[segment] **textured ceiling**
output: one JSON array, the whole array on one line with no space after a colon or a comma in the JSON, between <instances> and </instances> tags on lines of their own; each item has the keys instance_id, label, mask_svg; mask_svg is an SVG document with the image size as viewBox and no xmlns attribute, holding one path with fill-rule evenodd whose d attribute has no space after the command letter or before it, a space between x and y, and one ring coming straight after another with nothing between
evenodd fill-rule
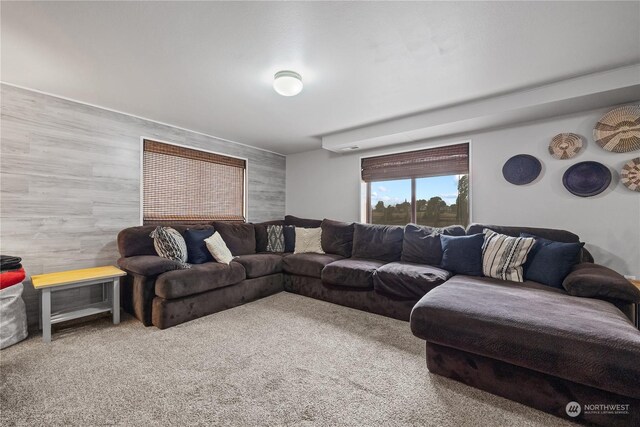
<instances>
[{"instance_id":1,"label":"textured ceiling","mask_svg":"<svg viewBox=\"0 0 640 427\"><path fill-rule=\"evenodd\" d=\"M1 77L3 81L144 117L286 154L320 148L319 136L362 125L596 71L640 62L640 2L507 2L375 2L257 2L174 3L170 2L1 2ZM278 96L271 87L272 74L281 69L293 69L301 73L306 86L300 95L290 98Z\"/></svg>"}]
</instances>

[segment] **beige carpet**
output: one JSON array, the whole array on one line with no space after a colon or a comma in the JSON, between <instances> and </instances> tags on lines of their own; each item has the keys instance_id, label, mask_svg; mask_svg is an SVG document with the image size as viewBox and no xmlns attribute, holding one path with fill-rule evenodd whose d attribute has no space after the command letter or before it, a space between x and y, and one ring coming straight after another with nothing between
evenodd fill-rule
<instances>
[{"instance_id":1,"label":"beige carpet","mask_svg":"<svg viewBox=\"0 0 640 427\"><path fill-rule=\"evenodd\" d=\"M156 425L220 425L255 426L259 425L386 426L547 426L571 425L556 417L428 373L425 362L424 343L413 336L407 323L287 293L280 294L162 331L152 327L147 328L126 315L122 324L114 326L105 318L54 333L52 344L44 345L38 335L1 352L1 425L151 426Z\"/></svg>"}]
</instances>

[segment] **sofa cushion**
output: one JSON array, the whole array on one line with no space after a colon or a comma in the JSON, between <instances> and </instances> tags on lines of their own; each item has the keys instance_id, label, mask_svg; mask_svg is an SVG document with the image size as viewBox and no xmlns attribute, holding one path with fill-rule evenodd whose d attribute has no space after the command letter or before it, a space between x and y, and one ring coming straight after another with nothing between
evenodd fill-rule
<instances>
[{"instance_id":1,"label":"sofa cushion","mask_svg":"<svg viewBox=\"0 0 640 427\"><path fill-rule=\"evenodd\" d=\"M206 229L193 229L189 228L185 230L184 237L187 247L188 257L187 261L191 264L199 264L213 261L213 258L206 245L205 240L213 235L215 231L213 227Z\"/></svg>"},{"instance_id":2,"label":"sofa cushion","mask_svg":"<svg viewBox=\"0 0 640 427\"><path fill-rule=\"evenodd\" d=\"M437 228L426 226L422 226L415 224L406 224L404 231L401 260L404 262L439 266L442 258L442 251L440 239L440 234L446 235L461 236L465 236L465 230L462 226L456 225L443 228Z\"/></svg>"},{"instance_id":3,"label":"sofa cushion","mask_svg":"<svg viewBox=\"0 0 640 427\"><path fill-rule=\"evenodd\" d=\"M227 286L238 283L245 279L246 275L244 267L239 263L235 263L225 264L213 262L193 265L190 269L171 271L162 274L156 279L155 290L156 295L166 299L174 299L207 291Z\"/></svg>"},{"instance_id":4,"label":"sofa cushion","mask_svg":"<svg viewBox=\"0 0 640 427\"><path fill-rule=\"evenodd\" d=\"M255 234L256 242L256 252L265 252L268 244L267 226L272 225L284 225L284 220L275 220L259 223L254 223Z\"/></svg>"},{"instance_id":5,"label":"sofa cushion","mask_svg":"<svg viewBox=\"0 0 640 427\"><path fill-rule=\"evenodd\" d=\"M117 263L120 268L130 273L145 276L155 276L168 271L181 269L180 263L174 260L172 260L155 255L137 255L139 256L124 257L119 259Z\"/></svg>"},{"instance_id":6,"label":"sofa cushion","mask_svg":"<svg viewBox=\"0 0 640 427\"><path fill-rule=\"evenodd\" d=\"M242 255L237 257L232 261L242 264L246 272L246 277L251 279L281 272L282 270L282 255L273 253L261 253L263 254Z\"/></svg>"},{"instance_id":7,"label":"sofa cushion","mask_svg":"<svg viewBox=\"0 0 640 427\"><path fill-rule=\"evenodd\" d=\"M377 225L356 223L354 227L354 234L352 255L354 258L379 260L389 262L400 260L402 249L404 231L404 227L400 226Z\"/></svg>"},{"instance_id":8,"label":"sofa cushion","mask_svg":"<svg viewBox=\"0 0 640 427\"><path fill-rule=\"evenodd\" d=\"M491 358L625 396L640 398L640 363L640 333L623 313L610 303L595 299L573 297L560 290L532 282L526 282L517 285L496 279L456 276L427 294L416 304L411 315L411 328L415 335L431 342Z\"/></svg>"},{"instance_id":9,"label":"sofa cushion","mask_svg":"<svg viewBox=\"0 0 640 427\"><path fill-rule=\"evenodd\" d=\"M321 224L322 232L321 239L322 247L325 253L332 253L340 255L344 257L350 257L352 252L354 228L354 224L324 219Z\"/></svg>"},{"instance_id":10,"label":"sofa cushion","mask_svg":"<svg viewBox=\"0 0 640 427\"><path fill-rule=\"evenodd\" d=\"M283 258L283 270L289 274L320 278L322 270L326 265L335 261L343 259L341 255L331 254L302 253L296 254L288 255Z\"/></svg>"},{"instance_id":11,"label":"sofa cushion","mask_svg":"<svg viewBox=\"0 0 640 427\"><path fill-rule=\"evenodd\" d=\"M583 263L574 265L571 273L563 280L562 285L567 292L572 295L582 297L602 298L636 303L640 303L640 290L629 282L626 278L613 270L601 265L590 263Z\"/></svg>"},{"instance_id":12,"label":"sofa cushion","mask_svg":"<svg viewBox=\"0 0 640 427\"><path fill-rule=\"evenodd\" d=\"M451 273L445 270L439 268L421 264L402 262L392 262L379 267L375 272L373 278L374 288L377 292L392 296L399 299L406 299L417 300L437 286L443 283L451 277Z\"/></svg>"},{"instance_id":13,"label":"sofa cushion","mask_svg":"<svg viewBox=\"0 0 640 427\"><path fill-rule=\"evenodd\" d=\"M229 249L234 256L253 254L256 254L256 243L255 228L253 224L244 223L222 222L214 222L214 228L221 236Z\"/></svg>"},{"instance_id":14,"label":"sofa cushion","mask_svg":"<svg viewBox=\"0 0 640 427\"><path fill-rule=\"evenodd\" d=\"M457 274L463 274L477 276L482 276L482 248L484 241L484 234L477 234L469 236L441 236L443 255L440 267Z\"/></svg>"},{"instance_id":15,"label":"sofa cushion","mask_svg":"<svg viewBox=\"0 0 640 427\"><path fill-rule=\"evenodd\" d=\"M305 228L316 228L320 227L322 222L321 220L311 219L300 218L295 216L290 215L286 215L284 221L286 225L291 225L296 227Z\"/></svg>"},{"instance_id":16,"label":"sofa cushion","mask_svg":"<svg viewBox=\"0 0 640 427\"><path fill-rule=\"evenodd\" d=\"M373 289L373 276L376 269L384 265L384 261L375 260L359 259L350 258L337 261L327 265L322 271L321 277L323 282L333 285L356 288L369 289Z\"/></svg>"}]
</instances>

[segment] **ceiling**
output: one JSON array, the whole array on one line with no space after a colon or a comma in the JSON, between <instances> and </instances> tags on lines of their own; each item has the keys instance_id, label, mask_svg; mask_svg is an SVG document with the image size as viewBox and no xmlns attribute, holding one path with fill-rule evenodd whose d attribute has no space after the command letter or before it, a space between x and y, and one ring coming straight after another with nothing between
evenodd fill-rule
<instances>
[{"instance_id":1,"label":"ceiling","mask_svg":"<svg viewBox=\"0 0 640 427\"><path fill-rule=\"evenodd\" d=\"M640 2L374 2L1 2L1 81L163 122L285 154L321 148L320 137L343 130L580 75L640 62ZM272 75L283 68L301 72L306 86L299 96L288 98L277 95L271 87Z\"/></svg>"}]
</instances>

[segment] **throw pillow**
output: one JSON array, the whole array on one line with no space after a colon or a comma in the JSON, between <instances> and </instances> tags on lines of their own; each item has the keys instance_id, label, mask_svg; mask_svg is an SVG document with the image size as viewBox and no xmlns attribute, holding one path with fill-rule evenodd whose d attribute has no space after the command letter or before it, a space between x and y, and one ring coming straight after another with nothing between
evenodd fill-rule
<instances>
[{"instance_id":1,"label":"throw pillow","mask_svg":"<svg viewBox=\"0 0 640 427\"><path fill-rule=\"evenodd\" d=\"M231 252L227 246L225 242L219 233L215 232L212 236L206 239L205 242L207 248L215 260L220 263L229 264L234 258Z\"/></svg>"},{"instance_id":2,"label":"throw pillow","mask_svg":"<svg viewBox=\"0 0 640 427\"><path fill-rule=\"evenodd\" d=\"M205 242L206 239L212 236L214 232L213 227L208 229L186 229L184 235L184 239L187 247L188 261L191 264L200 264L213 261L213 258L207 248Z\"/></svg>"},{"instance_id":3,"label":"throw pillow","mask_svg":"<svg viewBox=\"0 0 640 427\"><path fill-rule=\"evenodd\" d=\"M475 235L465 236L456 236L440 235L443 254L440 267L454 273L475 276L482 276L483 272L482 267L482 248L484 241L484 234L480 233Z\"/></svg>"},{"instance_id":4,"label":"throw pillow","mask_svg":"<svg viewBox=\"0 0 640 427\"><path fill-rule=\"evenodd\" d=\"M267 229L267 243L266 252L284 252L285 246L283 229L283 225L268 225L266 229Z\"/></svg>"},{"instance_id":5,"label":"throw pillow","mask_svg":"<svg viewBox=\"0 0 640 427\"><path fill-rule=\"evenodd\" d=\"M486 229L484 231L484 241L482 253L482 260L483 274L488 277L517 282L524 282L523 266L528 255L535 243L535 239L528 237L512 237Z\"/></svg>"},{"instance_id":6,"label":"throw pillow","mask_svg":"<svg viewBox=\"0 0 640 427\"><path fill-rule=\"evenodd\" d=\"M571 269L579 260L579 255L584 245L584 242L576 243L565 243L557 242L525 233L520 233L520 237L533 237L537 241L531 250L527 261L524 265L524 273L525 279L534 281L563 290L562 283L566 276L570 273Z\"/></svg>"},{"instance_id":7,"label":"throw pillow","mask_svg":"<svg viewBox=\"0 0 640 427\"><path fill-rule=\"evenodd\" d=\"M295 248L294 253L315 253L324 254L321 243L321 238L322 228L305 228L295 227Z\"/></svg>"},{"instance_id":8,"label":"throw pillow","mask_svg":"<svg viewBox=\"0 0 640 427\"><path fill-rule=\"evenodd\" d=\"M186 263L188 255L186 243L181 234L176 230L170 227L164 227L158 226L155 230L150 233L150 237L153 238L154 247L158 255L165 258L177 261L180 265L181 268L190 268L190 265Z\"/></svg>"},{"instance_id":9,"label":"throw pillow","mask_svg":"<svg viewBox=\"0 0 640 427\"><path fill-rule=\"evenodd\" d=\"M285 253L293 253L295 249L295 226L287 225L283 227L283 231L285 244Z\"/></svg>"}]
</instances>

